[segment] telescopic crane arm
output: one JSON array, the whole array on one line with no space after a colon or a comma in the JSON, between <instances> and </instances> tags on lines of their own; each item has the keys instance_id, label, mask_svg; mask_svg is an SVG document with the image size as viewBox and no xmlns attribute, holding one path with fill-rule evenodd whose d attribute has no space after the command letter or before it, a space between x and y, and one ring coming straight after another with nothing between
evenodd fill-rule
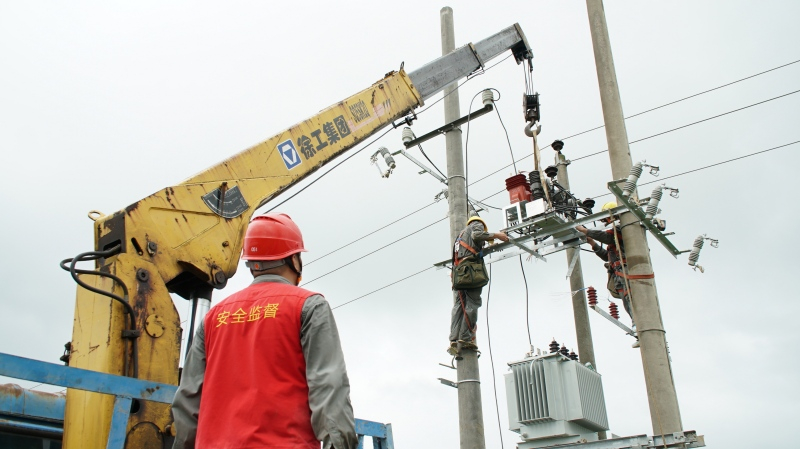
<instances>
[{"instance_id":1,"label":"telescopic crane arm","mask_svg":"<svg viewBox=\"0 0 800 449\"><path fill-rule=\"evenodd\" d=\"M236 271L246 228L255 210L341 154L412 111L448 85L482 68L491 59L510 50L519 64L533 56L521 28L516 24L474 44L468 44L409 73L402 70L391 72L368 88L176 185L165 188L115 213L94 218L95 245L97 251L112 250L113 254L97 261L99 271L115 275L128 286L130 304L135 312L135 327L127 321L123 305L78 286L72 346L68 365L110 373L128 375L134 371L124 360L134 360L131 353L136 345L126 342L132 338L138 341L138 377L177 385L181 334L180 320L169 293L175 293L185 298L210 298L212 289L223 287ZM114 403L101 395L68 390L64 442L67 448L105 446ZM130 417L128 447L149 447L155 434L142 426L163 432L171 420L166 406L150 402ZM118 283L108 278L83 274L79 278L96 289L123 294ZM137 338L131 327L141 331ZM121 337L126 328L126 340Z\"/></svg>"}]
</instances>

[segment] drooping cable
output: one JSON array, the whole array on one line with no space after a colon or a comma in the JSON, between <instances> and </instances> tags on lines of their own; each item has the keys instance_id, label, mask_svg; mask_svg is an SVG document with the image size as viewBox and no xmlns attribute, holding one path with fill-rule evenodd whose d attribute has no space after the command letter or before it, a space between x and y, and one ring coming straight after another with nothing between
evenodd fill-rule
<instances>
[{"instance_id":1,"label":"drooping cable","mask_svg":"<svg viewBox=\"0 0 800 449\"><path fill-rule=\"evenodd\" d=\"M525 287L526 297L526 321L527 333L530 346L532 343L530 328L529 298L529 292L528 285L521 255L519 257L520 266L522 274Z\"/></svg>"},{"instance_id":2,"label":"drooping cable","mask_svg":"<svg viewBox=\"0 0 800 449\"><path fill-rule=\"evenodd\" d=\"M421 144L418 144L418 147L421 153L425 158L434 168L442 177L447 178L447 177L436 165L428 156L423 149Z\"/></svg>"},{"instance_id":3,"label":"drooping cable","mask_svg":"<svg viewBox=\"0 0 800 449\"><path fill-rule=\"evenodd\" d=\"M511 157L513 168L514 166L514 173L517 174L518 172L516 165L516 160L515 160L512 147L507 129L504 124L498 108L494 108L498 118L504 131L507 141ZM491 88L498 93L498 97L495 101L499 101L500 97L500 92L496 89Z\"/></svg>"},{"instance_id":4,"label":"drooping cable","mask_svg":"<svg viewBox=\"0 0 800 449\"><path fill-rule=\"evenodd\" d=\"M493 354L491 344L491 339L489 315L489 308L491 288L491 282L492 266L490 263L488 276L489 280L486 303L486 318L487 338L487 342L489 350L491 369L493 380L493 387L496 410L498 425L498 429L500 437L501 449L504 448L501 422L500 418L498 401L496 383L496 376L493 359Z\"/></svg>"},{"instance_id":5,"label":"drooping cable","mask_svg":"<svg viewBox=\"0 0 800 449\"><path fill-rule=\"evenodd\" d=\"M120 252L121 248L120 243L107 250L84 252L72 258L65 259L60 262L60 267L64 270L69 272L77 284L83 288L94 293L110 298L121 303L130 321L128 328L132 335L130 339L131 345L132 377L138 378L138 348L136 336L137 329L136 328L135 313L129 302L129 294L128 289L123 280L113 274L97 271L77 269L75 265L79 262L92 261L110 257ZM122 297L113 293L97 288L86 283L80 279L79 274L103 277L111 279L120 286L123 291ZM123 374L128 377L128 358L125 357L123 363Z\"/></svg>"}]
</instances>

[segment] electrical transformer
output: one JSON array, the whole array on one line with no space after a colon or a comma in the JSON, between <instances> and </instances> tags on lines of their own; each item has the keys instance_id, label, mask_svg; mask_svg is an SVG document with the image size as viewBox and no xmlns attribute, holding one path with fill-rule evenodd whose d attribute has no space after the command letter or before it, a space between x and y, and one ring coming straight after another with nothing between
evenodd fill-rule
<instances>
[{"instance_id":1,"label":"electrical transformer","mask_svg":"<svg viewBox=\"0 0 800 449\"><path fill-rule=\"evenodd\" d=\"M526 449L586 441L597 441L597 431L608 430L608 422L600 374L593 370L559 353L552 353L547 355L537 356L533 355L522 360L509 363L510 372L505 375L509 425L510 430L517 432L521 435L522 441L516 445L518 449Z\"/></svg>"}]
</instances>

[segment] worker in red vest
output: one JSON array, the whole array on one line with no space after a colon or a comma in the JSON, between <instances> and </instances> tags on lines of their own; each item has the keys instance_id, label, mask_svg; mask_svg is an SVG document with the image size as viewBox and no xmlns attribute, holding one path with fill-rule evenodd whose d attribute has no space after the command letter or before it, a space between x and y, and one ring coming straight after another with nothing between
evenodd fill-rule
<instances>
[{"instance_id":1,"label":"worker in red vest","mask_svg":"<svg viewBox=\"0 0 800 449\"><path fill-rule=\"evenodd\" d=\"M199 325L185 362L180 384L172 405L176 431L175 448L250 448L319 449L321 440L325 449L355 449L358 445L349 393L350 387L336 324L327 301L319 294L297 287L303 270L300 252L306 251L299 228L286 214L268 214L255 217L247 229L242 256L254 277L252 285L213 306Z\"/></svg>"}]
</instances>

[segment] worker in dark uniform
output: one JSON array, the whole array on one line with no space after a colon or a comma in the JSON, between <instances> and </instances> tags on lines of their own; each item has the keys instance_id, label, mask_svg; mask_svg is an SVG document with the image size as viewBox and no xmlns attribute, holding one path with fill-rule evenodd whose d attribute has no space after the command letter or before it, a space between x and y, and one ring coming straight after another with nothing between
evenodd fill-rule
<instances>
[{"instance_id":1,"label":"worker in dark uniform","mask_svg":"<svg viewBox=\"0 0 800 449\"><path fill-rule=\"evenodd\" d=\"M624 246L620 227L616 224L619 217L615 216L602 219L605 224L613 227L608 230L590 230L581 225L574 228L587 236L587 242L591 245L592 249L598 257L605 261L608 273L608 282L607 287L612 297L622 300L624 308L633 321L633 317L630 299L630 293L627 288L624 276L626 270ZM603 205L602 210L606 211L617 207L616 202L609 202ZM607 245L605 249L598 242Z\"/></svg>"},{"instance_id":2,"label":"worker in dark uniform","mask_svg":"<svg viewBox=\"0 0 800 449\"><path fill-rule=\"evenodd\" d=\"M475 341L476 326L478 315L478 308L482 305L481 288L468 289L466 290L455 290L455 297L453 306L451 311L450 344L447 351L452 355L456 355L460 348L477 348ZM460 232L454 247L454 259L459 260L481 251L487 242L497 239L507 243L509 239L505 233L491 233L487 231L488 227L483 219L475 214L468 219L466 228Z\"/></svg>"},{"instance_id":3,"label":"worker in dark uniform","mask_svg":"<svg viewBox=\"0 0 800 449\"><path fill-rule=\"evenodd\" d=\"M336 324L327 301L320 295L298 287L302 270L301 252L305 251L299 228L286 214L267 214L255 218L247 228L242 256L255 279L250 286L230 296L212 308L200 323L185 362L180 384L172 405L177 435L173 448L254 448L319 449L321 441L325 449L355 449L358 444L349 392L349 382Z\"/></svg>"}]
</instances>

